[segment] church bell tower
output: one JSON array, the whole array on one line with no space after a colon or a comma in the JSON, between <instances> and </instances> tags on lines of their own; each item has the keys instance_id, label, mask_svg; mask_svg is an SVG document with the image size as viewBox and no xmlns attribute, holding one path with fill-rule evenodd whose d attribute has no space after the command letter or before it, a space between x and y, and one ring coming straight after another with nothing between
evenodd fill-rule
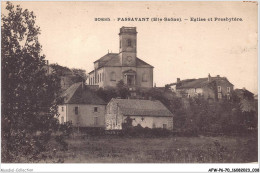
<instances>
[{"instance_id":1,"label":"church bell tower","mask_svg":"<svg viewBox=\"0 0 260 173\"><path fill-rule=\"evenodd\" d=\"M137 50L136 52L137 42L137 34L136 27L122 27L121 29L120 27L119 40L119 51L120 61L122 66L136 66L136 58Z\"/></svg>"}]
</instances>

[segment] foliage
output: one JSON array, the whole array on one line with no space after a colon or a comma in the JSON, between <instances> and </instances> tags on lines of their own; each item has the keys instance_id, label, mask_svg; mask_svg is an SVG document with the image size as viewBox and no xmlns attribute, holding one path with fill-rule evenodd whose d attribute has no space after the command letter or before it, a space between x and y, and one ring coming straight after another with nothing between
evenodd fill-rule
<instances>
[{"instance_id":1,"label":"foliage","mask_svg":"<svg viewBox=\"0 0 260 173\"><path fill-rule=\"evenodd\" d=\"M133 119L129 116L128 115L124 121L126 122L122 123L122 129L125 131L133 127L132 125Z\"/></svg>"},{"instance_id":2,"label":"foliage","mask_svg":"<svg viewBox=\"0 0 260 173\"><path fill-rule=\"evenodd\" d=\"M80 76L85 82L87 79L86 70L81 69L77 68L72 68L71 70L73 73L74 74Z\"/></svg>"},{"instance_id":3,"label":"foliage","mask_svg":"<svg viewBox=\"0 0 260 173\"><path fill-rule=\"evenodd\" d=\"M103 88L99 88L96 92L96 94L106 102L108 103L112 98L120 98L125 99L130 95L129 91L127 87L124 83L123 80L121 80L117 83L117 87L113 88L115 87L108 87L104 89Z\"/></svg>"},{"instance_id":4,"label":"foliage","mask_svg":"<svg viewBox=\"0 0 260 173\"><path fill-rule=\"evenodd\" d=\"M129 96L129 91L127 86L125 85L123 80L120 80L117 84L117 89L116 87L117 91L117 94L120 98L125 99Z\"/></svg>"},{"instance_id":5,"label":"foliage","mask_svg":"<svg viewBox=\"0 0 260 173\"><path fill-rule=\"evenodd\" d=\"M71 121L67 122L64 123L59 125L59 131L61 131L63 136L68 137L72 134L73 130L73 126Z\"/></svg>"},{"instance_id":6,"label":"foliage","mask_svg":"<svg viewBox=\"0 0 260 173\"><path fill-rule=\"evenodd\" d=\"M55 72L58 76L60 76L71 75L72 73L72 72L68 67L62 66L56 63L55 64L51 64L49 65Z\"/></svg>"},{"instance_id":7,"label":"foliage","mask_svg":"<svg viewBox=\"0 0 260 173\"><path fill-rule=\"evenodd\" d=\"M62 160L67 163L146 163L241 163L258 162L258 154L257 135L253 136L248 135L242 136L226 136L208 137L204 136L196 137L168 137L133 137L113 135L107 136L95 136L84 139L80 137L66 140L70 146L67 152L58 151L54 160Z\"/></svg>"},{"instance_id":8,"label":"foliage","mask_svg":"<svg viewBox=\"0 0 260 173\"><path fill-rule=\"evenodd\" d=\"M190 98L189 101L190 105L189 109L183 110L183 112L175 114L174 121L174 127L178 130L184 132L193 132L195 136L195 134L234 134L248 133L250 128L257 128L257 116L247 115L240 110L240 104L232 102L224 101L209 103L205 100L201 98ZM182 126L176 126L178 124L182 124Z\"/></svg>"},{"instance_id":9,"label":"foliage","mask_svg":"<svg viewBox=\"0 0 260 173\"><path fill-rule=\"evenodd\" d=\"M139 124L136 126L131 126L128 124L129 125L124 124L126 125L123 132L124 136L129 137L145 137L149 138L154 137L168 137L172 134L169 130L160 128L152 128L154 129L148 128L144 128Z\"/></svg>"},{"instance_id":10,"label":"foliage","mask_svg":"<svg viewBox=\"0 0 260 173\"><path fill-rule=\"evenodd\" d=\"M211 135L218 134L237 134L246 133L250 132L250 129L257 129L257 106L252 101L245 106L252 108L251 107L255 106L256 108L246 110L255 110L246 112L241 108L244 108L243 100L238 102L225 100L220 101L210 102L200 97L190 98L189 99L183 98L179 98L175 95L167 91L167 85L165 89L161 88L152 88L144 92L143 94L146 99L155 99L160 101L174 114L173 121L174 132L177 134L182 134L186 136L196 136L200 134L207 134Z\"/></svg>"},{"instance_id":11,"label":"foliage","mask_svg":"<svg viewBox=\"0 0 260 173\"><path fill-rule=\"evenodd\" d=\"M2 144L2 162L13 162L18 161L23 157L29 159L33 157L42 150L41 145L37 145L37 143L47 142L53 129L55 123L54 116L57 115L57 106L59 100L55 99L58 95L60 81L56 74L46 75L44 70L45 60L45 56L41 55L41 46L38 40L38 36L40 33L40 28L35 23L35 17L34 13L27 10L24 10L19 6L14 7L10 2L7 2L6 9L8 11L7 15L2 15L2 24L1 28L2 42L1 46L2 66ZM35 137L37 133L45 139L43 141Z\"/></svg>"},{"instance_id":12,"label":"foliage","mask_svg":"<svg viewBox=\"0 0 260 173\"><path fill-rule=\"evenodd\" d=\"M113 98L117 98L118 96L117 90L114 88L110 88L102 89L104 88L99 88L96 92L97 95L101 98L107 103Z\"/></svg>"}]
</instances>

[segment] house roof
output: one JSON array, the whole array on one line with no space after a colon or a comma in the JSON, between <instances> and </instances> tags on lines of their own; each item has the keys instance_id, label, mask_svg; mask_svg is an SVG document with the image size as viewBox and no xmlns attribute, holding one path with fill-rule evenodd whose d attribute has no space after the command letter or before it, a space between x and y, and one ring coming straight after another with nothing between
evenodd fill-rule
<instances>
[{"instance_id":1,"label":"house roof","mask_svg":"<svg viewBox=\"0 0 260 173\"><path fill-rule=\"evenodd\" d=\"M156 100L148 100L130 99L112 99L111 101L118 103L118 105L123 115L129 116L133 115L134 116L153 116L168 117L172 117L173 115L160 101Z\"/></svg>"},{"instance_id":2,"label":"house roof","mask_svg":"<svg viewBox=\"0 0 260 173\"><path fill-rule=\"evenodd\" d=\"M189 79L181 80L180 82L171 84L169 85L177 85L175 86L179 89L186 88L201 88L213 82L215 82L219 85L221 85L223 83L228 83L233 86L233 84L229 82L227 78L225 77L211 77L211 79L209 83L208 78L191 79Z\"/></svg>"},{"instance_id":3,"label":"house roof","mask_svg":"<svg viewBox=\"0 0 260 173\"><path fill-rule=\"evenodd\" d=\"M254 94L253 93L249 91L244 88L245 89L235 89L234 91L237 96L242 99L246 99L244 98L249 99L254 99Z\"/></svg>"},{"instance_id":4,"label":"house roof","mask_svg":"<svg viewBox=\"0 0 260 173\"><path fill-rule=\"evenodd\" d=\"M106 103L100 98L91 90L81 82L77 83L76 83L71 86L65 91L63 93L61 96L64 97L64 104L84 104L101 105L106 105Z\"/></svg>"},{"instance_id":5,"label":"house roof","mask_svg":"<svg viewBox=\"0 0 260 173\"><path fill-rule=\"evenodd\" d=\"M105 55L99 59L94 62L95 63L99 62L99 66L98 68L104 67L107 66L122 66L120 61L120 57L118 53L109 53ZM138 58L136 58L136 67L149 67L153 68L154 67L149 64ZM90 74L92 72L91 70Z\"/></svg>"}]
</instances>

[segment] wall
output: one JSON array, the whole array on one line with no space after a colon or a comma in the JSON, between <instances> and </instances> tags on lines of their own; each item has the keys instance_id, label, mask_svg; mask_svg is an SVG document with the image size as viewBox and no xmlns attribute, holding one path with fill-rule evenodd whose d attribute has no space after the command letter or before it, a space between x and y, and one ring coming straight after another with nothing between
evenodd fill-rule
<instances>
[{"instance_id":1,"label":"wall","mask_svg":"<svg viewBox=\"0 0 260 173\"><path fill-rule=\"evenodd\" d=\"M153 68L137 68L137 80L136 82L138 83L136 83L138 86L151 88L152 86L153 88ZM147 74L147 80L145 83L142 79L144 73Z\"/></svg>"},{"instance_id":2,"label":"wall","mask_svg":"<svg viewBox=\"0 0 260 173\"><path fill-rule=\"evenodd\" d=\"M133 120L132 124L133 126L137 126L139 123L142 127L146 128L144 127L153 128L163 128L163 124L166 124L166 128L169 130L172 130L173 128L173 117L162 117L146 116L130 116Z\"/></svg>"},{"instance_id":3,"label":"wall","mask_svg":"<svg viewBox=\"0 0 260 173\"><path fill-rule=\"evenodd\" d=\"M64 112L61 112L61 108L62 106L63 105L59 106L59 113L65 117L66 117L67 114L67 118L64 118L65 121L72 121L72 124L75 126L86 127L105 127L105 105L94 105L76 104L66 104L66 108ZM75 114L75 107L78 107L78 115ZM94 112L94 107L97 107L97 112ZM95 124L95 117L97 117L97 124ZM60 115L59 119L60 123L61 117Z\"/></svg>"},{"instance_id":4,"label":"wall","mask_svg":"<svg viewBox=\"0 0 260 173\"><path fill-rule=\"evenodd\" d=\"M131 116L129 117L133 119L132 125L136 127L139 123L142 127L155 128L163 128L163 124L166 124L166 128L169 130L172 130L173 128L173 117L164 117L144 116ZM128 116L124 116L115 102L111 101L107 106L105 118L106 124L106 130L116 130L114 129L121 130L122 128L122 124L127 117Z\"/></svg>"},{"instance_id":5,"label":"wall","mask_svg":"<svg viewBox=\"0 0 260 173\"><path fill-rule=\"evenodd\" d=\"M65 123L67 120L67 113L66 115L67 109L67 105L59 105L58 108L59 117L58 118L59 122L62 123L62 116ZM63 111L62 109L63 107Z\"/></svg>"},{"instance_id":6,"label":"wall","mask_svg":"<svg viewBox=\"0 0 260 173\"><path fill-rule=\"evenodd\" d=\"M188 96L189 98L189 96L192 97L198 97L200 94L202 96L203 95L203 91L202 88L192 88L187 90Z\"/></svg>"},{"instance_id":7,"label":"wall","mask_svg":"<svg viewBox=\"0 0 260 173\"><path fill-rule=\"evenodd\" d=\"M221 86L221 92L217 92L222 94L222 98L225 99L226 99L228 94L231 96L231 94L233 90L233 85L232 85L224 79L219 79L221 80L217 80L216 85L218 86L216 87ZM228 93L227 87L230 87L230 92Z\"/></svg>"},{"instance_id":8,"label":"wall","mask_svg":"<svg viewBox=\"0 0 260 173\"><path fill-rule=\"evenodd\" d=\"M216 94L215 90L212 89L206 86L204 87L203 88L203 98L206 99L210 99L215 100L216 98Z\"/></svg>"},{"instance_id":9,"label":"wall","mask_svg":"<svg viewBox=\"0 0 260 173\"><path fill-rule=\"evenodd\" d=\"M117 105L118 104L112 101L110 101L107 106L106 109L105 121L106 127L105 125L106 130L116 130L114 129L121 130L122 128L122 124L124 121L123 116L120 110Z\"/></svg>"},{"instance_id":10,"label":"wall","mask_svg":"<svg viewBox=\"0 0 260 173\"><path fill-rule=\"evenodd\" d=\"M98 85L99 87L103 87L104 85L104 79L105 75L104 72L104 68L101 68L97 70L90 74L89 75L88 81L88 85ZM100 78L101 76L101 80Z\"/></svg>"},{"instance_id":11,"label":"wall","mask_svg":"<svg viewBox=\"0 0 260 173\"><path fill-rule=\"evenodd\" d=\"M109 87L107 86L116 87L117 83L123 78L122 71L122 67L104 67L104 80L103 87ZM115 81L111 81L111 73L114 72L115 72L116 76L116 80Z\"/></svg>"},{"instance_id":12,"label":"wall","mask_svg":"<svg viewBox=\"0 0 260 173\"><path fill-rule=\"evenodd\" d=\"M153 85L153 68L145 68L127 67L105 67L104 70L104 80L100 86L101 87L105 87L109 86L116 87L116 85L119 81L123 79L123 73L124 71L132 69L132 70L136 71L136 85L140 87L147 87L151 88ZM116 74L116 79L115 81L111 81L111 72L115 72ZM144 72L147 76L147 80L145 83L142 79Z\"/></svg>"}]
</instances>

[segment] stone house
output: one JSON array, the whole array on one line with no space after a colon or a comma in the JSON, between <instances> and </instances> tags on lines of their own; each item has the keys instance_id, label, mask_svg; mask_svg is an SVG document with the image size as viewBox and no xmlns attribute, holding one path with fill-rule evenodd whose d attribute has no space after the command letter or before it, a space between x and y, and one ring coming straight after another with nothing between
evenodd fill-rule
<instances>
[{"instance_id":1,"label":"stone house","mask_svg":"<svg viewBox=\"0 0 260 173\"><path fill-rule=\"evenodd\" d=\"M151 88L153 85L153 68L155 68L137 57L137 34L136 27L121 27L119 35L119 53L109 53L94 62L94 70L89 73L88 82L86 82L90 85L97 85L102 88L111 87L115 87L117 83L122 79L126 85L131 89L129 90L135 90L136 87L147 88Z\"/></svg>"},{"instance_id":2,"label":"stone house","mask_svg":"<svg viewBox=\"0 0 260 173\"><path fill-rule=\"evenodd\" d=\"M65 98L63 104L59 105L58 108L59 115L58 119L60 123L68 122L72 122L73 126L80 127L100 127L104 128L105 126L105 117L106 103L100 98L89 88L81 82L79 82L72 85L63 93L61 97Z\"/></svg>"},{"instance_id":3,"label":"stone house","mask_svg":"<svg viewBox=\"0 0 260 173\"><path fill-rule=\"evenodd\" d=\"M173 115L160 101L156 100L148 100L128 99L110 99L112 100L108 103L105 117L106 125L106 130L121 130L122 128L123 123L126 123L127 119L131 118L132 122L132 126L137 126L138 124L142 126L144 129L145 127L152 128L162 128L170 130L174 129L173 128Z\"/></svg>"},{"instance_id":4,"label":"stone house","mask_svg":"<svg viewBox=\"0 0 260 173\"><path fill-rule=\"evenodd\" d=\"M177 96L184 98L203 97L201 98L212 100L224 100L222 99L230 100L232 95L232 92L234 88L234 85L228 81L229 80L225 77L220 77L218 74L216 77L212 77L211 78L210 73L207 78L192 79L180 80L180 78L177 78L177 82L166 86L169 86L175 92Z\"/></svg>"}]
</instances>

